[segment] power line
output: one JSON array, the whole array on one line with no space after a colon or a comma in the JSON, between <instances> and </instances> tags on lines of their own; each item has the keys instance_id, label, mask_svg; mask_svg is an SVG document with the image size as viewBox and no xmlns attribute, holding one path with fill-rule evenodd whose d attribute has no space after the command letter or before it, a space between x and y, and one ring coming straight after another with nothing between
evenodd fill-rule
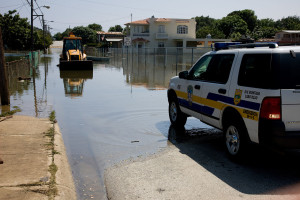
<instances>
[{"instance_id":1,"label":"power line","mask_svg":"<svg viewBox=\"0 0 300 200\"><path fill-rule=\"evenodd\" d=\"M36 0L35 1L35 2L38 8L42 14L43 16L43 13L41 9Z\"/></svg>"},{"instance_id":2,"label":"power line","mask_svg":"<svg viewBox=\"0 0 300 200\"><path fill-rule=\"evenodd\" d=\"M30 13L30 12L26 6L25 7L26 2L24 3L23 0L21 0L23 3L23 4L28 12L29 15ZM27 2L28 2L28 1L27 0Z\"/></svg>"},{"instance_id":3,"label":"power line","mask_svg":"<svg viewBox=\"0 0 300 200\"><path fill-rule=\"evenodd\" d=\"M56 21L53 23L64 24L89 24L91 23L81 22L83 23L79 22L66 22ZM96 22L99 23L113 21L119 20L127 17L130 17L130 15L127 15L122 17L109 20L101 21Z\"/></svg>"},{"instance_id":4,"label":"power line","mask_svg":"<svg viewBox=\"0 0 300 200\"><path fill-rule=\"evenodd\" d=\"M22 6L18 7L18 9L19 9L17 13L19 14L21 10L26 4L27 3L23 3ZM27 7L26 6L26 8L27 8Z\"/></svg>"},{"instance_id":5,"label":"power line","mask_svg":"<svg viewBox=\"0 0 300 200\"><path fill-rule=\"evenodd\" d=\"M6 8L11 7L20 6L20 4L16 5L13 5L0 7L1 8Z\"/></svg>"}]
</instances>

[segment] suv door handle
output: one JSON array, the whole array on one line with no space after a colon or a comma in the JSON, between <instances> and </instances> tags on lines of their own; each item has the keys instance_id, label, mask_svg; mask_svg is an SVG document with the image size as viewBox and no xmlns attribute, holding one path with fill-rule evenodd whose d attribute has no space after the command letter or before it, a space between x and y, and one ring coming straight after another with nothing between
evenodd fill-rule
<instances>
[{"instance_id":1,"label":"suv door handle","mask_svg":"<svg viewBox=\"0 0 300 200\"><path fill-rule=\"evenodd\" d=\"M195 85L194 88L198 90L200 89L200 85Z\"/></svg>"},{"instance_id":2,"label":"suv door handle","mask_svg":"<svg viewBox=\"0 0 300 200\"><path fill-rule=\"evenodd\" d=\"M221 94L226 94L226 89L223 89L221 88L217 91Z\"/></svg>"}]
</instances>

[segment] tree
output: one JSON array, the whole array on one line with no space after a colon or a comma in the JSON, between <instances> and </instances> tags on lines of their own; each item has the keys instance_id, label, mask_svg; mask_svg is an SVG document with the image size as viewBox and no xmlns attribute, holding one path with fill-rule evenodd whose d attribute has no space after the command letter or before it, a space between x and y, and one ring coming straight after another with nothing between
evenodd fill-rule
<instances>
[{"instance_id":1,"label":"tree","mask_svg":"<svg viewBox=\"0 0 300 200\"><path fill-rule=\"evenodd\" d=\"M34 39L35 43L34 47L37 49L44 49L44 45L46 48L49 47L52 43L52 38L49 32L43 31L42 29L34 28Z\"/></svg>"},{"instance_id":2,"label":"tree","mask_svg":"<svg viewBox=\"0 0 300 200\"><path fill-rule=\"evenodd\" d=\"M76 36L81 37L82 37L82 43L84 44L91 43L95 43L96 41L96 32L93 30L87 27L79 26L78 27L74 27L72 30L72 31Z\"/></svg>"},{"instance_id":3,"label":"tree","mask_svg":"<svg viewBox=\"0 0 300 200\"><path fill-rule=\"evenodd\" d=\"M102 26L100 24L92 23L94 24L89 24L88 27L89 28L96 31L102 31Z\"/></svg>"},{"instance_id":4,"label":"tree","mask_svg":"<svg viewBox=\"0 0 300 200\"><path fill-rule=\"evenodd\" d=\"M2 33L4 45L7 48L13 50L29 50L31 46L31 26L27 18L20 18L19 14L16 14L16 10L12 10L14 11L7 11L9 12L3 15L3 17L0 13L0 25L2 28ZM44 43L46 48L47 48L51 45L52 41L52 38L49 32L45 33L45 37L43 30L34 27L33 38L34 36L34 48L37 49L44 49Z\"/></svg>"},{"instance_id":5,"label":"tree","mask_svg":"<svg viewBox=\"0 0 300 200\"><path fill-rule=\"evenodd\" d=\"M114 27L110 27L108 31L109 32L122 32L123 30L123 28L119 25L115 25Z\"/></svg>"},{"instance_id":6,"label":"tree","mask_svg":"<svg viewBox=\"0 0 300 200\"><path fill-rule=\"evenodd\" d=\"M282 19L277 21L276 23L276 27L281 30L300 30L300 17L296 16L290 16L286 18L282 18Z\"/></svg>"},{"instance_id":7,"label":"tree","mask_svg":"<svg viewBox=\"0 0 300 200\"><path fill-rule=\"evenodd\" d=\"M58 32L59 33L57 33L52 37L56 40L62 40L63 38L62 33Z\"/></svg>"},{"instance_id":8,"label":"tree","mask_svg":"<svg viewBox=\"0 0 300 200\"><path fill-rule=\"evenodd\" d=\"M214 39L220 38L224 38L225 36L222 31L220 31L215 25L213 26L204 26L198 29L196 33L196 37L199 38L205 38L210 34L212 38L216 38Z\"/></svg>"},{"instance_id":9,"label":"tree","mask_svg":"<svg viewBox=\"0 0 300 200\"><path fill-rule=\"evenodd\" d=\"M128 26L123 29L123 33L126 37L126 35L130 35L130 26L129 28Z\"/></svg>"},{"instance_id":10,"label":"tree","mask_svg":"<svg viewBox=\"0 0 300 200\"><path fill-rule=\"evenodd\" d=\"M225 38L230 38L230 36L234 34L236 38L237 33L241 35L246 35L248 31L247 24L242 18L236 15L231 15L233 16L228 16L223 18L219 21L218 22L217 26L219 30L223 32L225 36Z\"/></svg>"},{"instance_id":11,"label":"tree","mask_svg":"<svg viewBox=\"0 0 300 200\"><path fill-rule=\"evenodd\" d=\"M3 15L0 14L0 25L2 28L2 35L3 39L4 47L14 50L25 50L30 48L30 37L31 39L30 30L30 25L26 18L20 18L19 14L16 14L17 10L13 10Z\"/></svg>"},{"instance_id":12,"label":"tree","mask_svg":"<svg viewBox=\"0 0 300 200\"><path fill-rule=\"evenodd\" d=\"M240 17L242 19L247 23L248 30L251 32L253 32L256 26L257 22L257 16L256 16L254 11L252 10L246 9L244 10L238 11L234 11L228 14L227 16L235 16L235 15Z\"/></svg>"},{"instance_id":13,"label":"tree","mask_svg":"<svg viewBox=\"0 0 300 200\"><path fill-rule=\"evenodd\" d=\"M201 16L199 17L197 16L194 18L196 22L196 30L198 30L204 27L209 27L214 26L214 25L216 21L215 19L211 18L208 16L207 17Z\"/></svg>"},{"instance_id":14,"label":"tree","mask_svg":"<svg viewBox=\"0 0 300 200\"><path fill-rule=\"evenodd\" d=\"M63 40L64 37L68 37L70 33L72 30L71 28L68 28L62 33L59 32L57 33L53 36L56 40Z\"/></svg>"},{"instance_id":15,"label":"tree","mask_svg":"<svg viewBox=\"0 0 300 200\"><path fill-rule=\"evenodd\" d=\"M265 18L267 19L262 19L257 21L257 25L254 30L252 35L255 40L261 39L264 38L270 38L274 37L275 33L279 31L276 27L276 23L273 19Z\"/></svg>"}]
</instances>

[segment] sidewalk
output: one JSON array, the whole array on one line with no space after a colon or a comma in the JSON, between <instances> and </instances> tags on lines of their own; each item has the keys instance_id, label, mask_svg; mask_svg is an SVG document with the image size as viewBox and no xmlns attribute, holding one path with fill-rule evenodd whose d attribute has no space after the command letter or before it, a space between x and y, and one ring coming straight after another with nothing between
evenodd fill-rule
<instances>
[{"instance_id":1,"label":"sidewalk","mask_svg":"<svg viewBox=\"0 0 300 200\"><path fill-rule=\"evenodd\" d=\"M48 119L43 119L26 116L19 116L15 115L0 122L0 157L4 163L0 165L0 200L4 199L19 200L67 199L76 199L76 193L72 175L65 151L63 140L57 123L53 125ZM54 127L54 144L49 137L49 130ZM50 149L51 143L55 145L51 146L55 149Z\"/></svg>"}]
</instances>

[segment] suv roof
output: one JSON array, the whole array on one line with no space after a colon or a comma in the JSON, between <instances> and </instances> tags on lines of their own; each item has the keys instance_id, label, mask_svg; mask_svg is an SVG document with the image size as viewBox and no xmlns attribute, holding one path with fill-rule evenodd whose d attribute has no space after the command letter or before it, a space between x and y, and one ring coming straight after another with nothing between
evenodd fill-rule
<instances>
[{"instance_id":1,"label":"suv roof","mask_svg":"<svg viewBox=\"0 0 300 200\"><path fill-rule=\"evenodd\" d=\"M217 51L224 50L243 49L247 49L251 51L261 49L269 49L273 50L277 49L281 50L288 49L300 49L300 46L278 46L278 44L276 43L253 43L243 44L235 42L229 42L225 43L215 43L214 50Z\"/></svg>"}]
</instances>

